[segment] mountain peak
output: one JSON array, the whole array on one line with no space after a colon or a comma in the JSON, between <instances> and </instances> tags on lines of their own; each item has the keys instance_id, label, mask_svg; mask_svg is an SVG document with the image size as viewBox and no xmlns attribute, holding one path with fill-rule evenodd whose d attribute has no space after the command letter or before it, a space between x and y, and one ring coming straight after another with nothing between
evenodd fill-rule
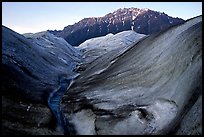
<instances>
[{"instance_id":1,"label":"mountain peak","mask_svg":"<svg viewBox=\"0 0 204 137\"><path fill-rule=\"evenodd\" d=\"M124 15L128 14L137 15L142 14L150 10L151 9L145 8L141 9L132 7L130 8L121 8L117 10L112 13L106 14L109 15L114 15L119 14Z\"/></svg>"},{"instance_id":2,"label":"mountain peak","mask_svg":"<svg viewBox=\"0 0 204 137\"><path fill-rule=\"evenodd\" d=\"M169 16L163 12L155 11L151 10L147 8L143 8L141 9L132 7L130 8L121 8L116 10L111 13L109 13L102 17L95 17L85 18L78 22L73 25L69 25L65 27L62 31L52 31L50 32L60 37L62 37L69 43L74 46L77 46L88 39L96 37L104 36L110 33L116 34L122 31L131 30L133 30L138 33L148 35L159 31L164 30L170 27L184 22L184 20L179 18L176 18Z\"/></svg>"}]
</instances>

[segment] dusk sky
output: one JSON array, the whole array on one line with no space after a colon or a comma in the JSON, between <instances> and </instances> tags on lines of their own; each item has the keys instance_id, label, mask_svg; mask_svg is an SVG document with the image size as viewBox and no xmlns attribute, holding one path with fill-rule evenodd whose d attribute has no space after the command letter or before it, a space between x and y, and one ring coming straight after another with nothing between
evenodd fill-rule
<instances>
[{"instance_id":1,"label":"dusk sky","mask_svg":"<svg viewBox=\"0 0 204 137\"><path fill-rule=\"evenodd\" d=\"M173 17L178 17L186 20L187 19L200 15L202 15L202 2L2 2L2 25L3 25L21 34L30 32L33 33L48 30L62 30L65 26L74 24L84 18L93 17L101 17L120 8L132 8L130 7L139 8L148 8L152 10L163 12Z\"/></svg>"}]
</instances>

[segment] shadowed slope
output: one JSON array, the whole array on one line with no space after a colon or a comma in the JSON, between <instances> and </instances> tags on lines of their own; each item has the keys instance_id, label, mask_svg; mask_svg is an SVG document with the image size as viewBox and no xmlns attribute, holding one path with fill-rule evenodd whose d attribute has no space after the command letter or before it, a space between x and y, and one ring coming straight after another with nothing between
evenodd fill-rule
<instances>
[{"instance_id":1,"label":"shadowed slope","mask_svg":"<svg viewBox=\"0 0 204 137\"><path fill-rule=\"evenodd\" d=\"M2 27L2 73L1 80L2 102L2 128L3 134L25 135L30 134L28 135L63 134L55 130L55 125L54 118L50 110L47 105L48 100L51 93L60 86L60 80L65 77L71 78L77 73L73 71L75 67L81 60L80 53L70 45L66 41L61 38L58 38L52 34L46 32L35 34L30 34L29 39L3 26Z\"/></svg>"}]
</instances>

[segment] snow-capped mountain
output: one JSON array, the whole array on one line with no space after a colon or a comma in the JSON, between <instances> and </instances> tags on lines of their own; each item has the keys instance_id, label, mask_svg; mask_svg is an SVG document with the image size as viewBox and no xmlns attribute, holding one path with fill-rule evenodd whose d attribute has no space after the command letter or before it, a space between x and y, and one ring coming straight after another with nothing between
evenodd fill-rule
<instances>
[{"instance_id":1,"label":"snow-capped mountain","mask_svg":"<svg viewBox=\"0 0 204 137\"><path fill-rule=\"evenodd\" d=\"M84 42L77 47L76 48L80 50L82 52L82 56L87 64L91 62L97 58L109 52L114 50L118 52L120 52L124 51L130 47L131 45L132 44L139 41L139 40L145 36L144 34L140 34L135 32L136 31L128 30L130 31L125 31L115 34L110 33L105 36L89 39ZM113 56L115 55L114 53Z\"/></svg>"},{"instance_id":2,"label":"snow-capped mountain","mask_svg":"<svg viewBox=\"0 0 204 137\"><path fill-rule=\"evenodd\" d=\"M167 14L155 11L149 9L129 8L125 8L123 9L119 9L102 17L97 17L85 18L75 24L66 26L63 30L57 31L56 30L52 31L50 29L50 32L65 39L67 42L74 46L78 46L79 45L88 39L101 36L104 36L110 33L116 34L117 33L123 31L129 30L133 30L138 33L148 35L159 31L164 30L170 27L184 22L184 20L180 18L175 18L167 15Z\"/></svg>"}]
</instances>

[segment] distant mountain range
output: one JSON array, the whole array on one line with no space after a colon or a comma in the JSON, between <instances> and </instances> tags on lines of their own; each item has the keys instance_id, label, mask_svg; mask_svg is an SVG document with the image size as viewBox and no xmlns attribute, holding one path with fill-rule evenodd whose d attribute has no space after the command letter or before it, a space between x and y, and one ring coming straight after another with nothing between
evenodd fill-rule
<instances>
[{"instance_id":1,"label":"distant mountain range","mask_svg":"<svg viewBox=\"0 0 204 137\"><path fill-rule=\"evenodd\" d=\"M63 30L47 30L57 36L64 38L67 42L74 46L77 46L88 39L96 37L108 35L106 34L111 33L115 34L122 31L130 30L134 30L135 32L147 35L150 34L164 30L170 27L184 22L184 20L180 18L176 17L176 18L169 16L167 14L155 11L148 9L129 8L125 8L123 9L119 9L102 17L95 17L85 18L75 24L66 26Z\"/></svg>"}]
</instances>

